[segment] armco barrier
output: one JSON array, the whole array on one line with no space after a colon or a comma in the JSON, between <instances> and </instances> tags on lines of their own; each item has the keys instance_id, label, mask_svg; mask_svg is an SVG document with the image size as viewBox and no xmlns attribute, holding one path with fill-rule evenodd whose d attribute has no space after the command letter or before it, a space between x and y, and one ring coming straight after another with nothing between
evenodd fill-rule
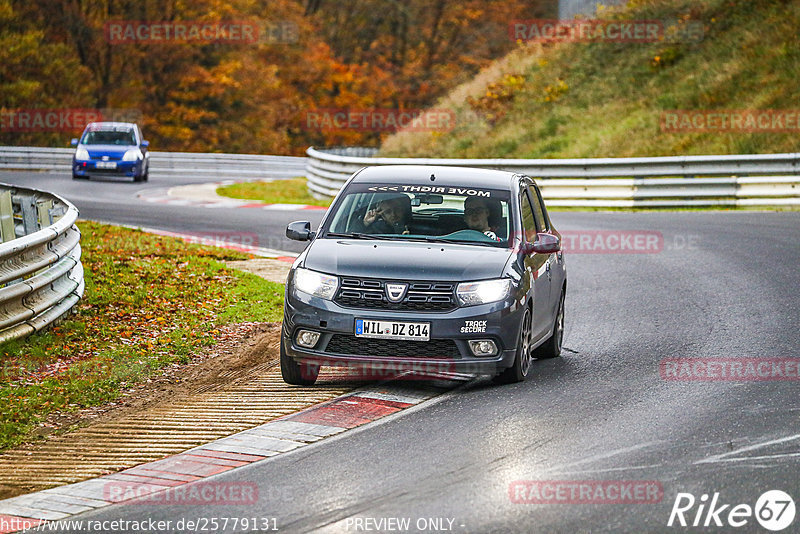
<instances>
[{"instance_id":1,"label":"armco barrier","mask_svg":"<svg viewBox=\"0 0 800 534\"><path fill-rule=\"evenodd\" d=\"M299 176L304 174L306 158L302 157L236 154L164 152L150 151L149 175L151 180L171 176L195 176L201 180L210 180L230 178L237 179L262 179ZM0 170L26 170L71 172L71 159L75 149L63 148L29 147L6 147L0 147Z\"/></svg>"},{"instance_id":2,"label":"armco barrier","mask_svg":"<svg viewBox=\"0 0 800 534\"><path fill-rule=\"evenodd\" d=\"M83 269L80 261L81 251L79 242L80 234L74 224L78 216L77 208L57 195L0 183L0 233L3 241L0 245L0 342L23 337L48 326L69 311L83 297L84 287Z\"/></svg>"},{"instance_id":3,"label":"armco barrier","mask_svg":"<svg viewBox=\"0 0 800 534\"><path fill-rule=\"evenodd\" d=\"M478 167L504 170L528 175L536 179L549 206L568 207L672 207L695 206L775 206L800 205L800 153L786 154L584 159L457 159L377 158L375 149L349 148L319 150L312 147L307 150L308 158L306 175L311 193L318 197L333 197L356 170L367 166L404 164Z\"/></svg>"},{"instance_id":4,"label":"armco barrier","mask_svg":"<svg viewBox=\"0 0 800 534\"><path fill-rule=\"evenodd\" d=\"M257 179L306 175L311 193L318 197L334 197L348 177L364 166L398 164L461 166L501 169L526 174L536 179L550 206L599 207L766 206L800 205L800 154L697 156L642 158L569 159L456 159L376 158L376 149L359 147L319 150L312 147L307 150L309 158L254 155L151 152L150 177L156 179L160 176L195 176L199 179ZM0 147L0 169L51 170L69 172L72 149L32 147Z\"/></svg>"}]
</instances>

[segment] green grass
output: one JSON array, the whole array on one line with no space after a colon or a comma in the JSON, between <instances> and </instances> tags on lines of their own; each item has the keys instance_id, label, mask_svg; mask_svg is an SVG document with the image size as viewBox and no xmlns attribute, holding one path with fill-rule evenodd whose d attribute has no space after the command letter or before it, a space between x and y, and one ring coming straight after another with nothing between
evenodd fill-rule
<instances>
[{"instance_id":1,"label":"green grass","mask_svg":"<svg viewBox=\"0 0 800 534\"><path fill-rule=\"evenodd\" d=\"M222 326L231 323L249 321L277 321L282 317L283 286L225 266L222 261L248 258L247 254L187 243L134 230L89 222L80 222L86 288L84 298L76 307L76 312L51 329L23 340L16 340L0 347L2 366L0 384L0 449L13 446L31 438L39 425L53 412L67 413L115 400L123 390L152 376L170 364L188 362L193 354L201 352L217 340Z\"/></svg>"},{"instance_id":2,"label":"green grass","mask_svg":"<svg viewBox=\"0 0 800 534\"><path fill-rule=\"evenodd\" d=\"M456 129L447 133L401 132L388 138L382 146L382 156L494 158L575 158L793 152L800 151L800 133L730 132L668 132L661 129L662 112L672 110L798 110L800 91L796 73L800 72L800 48L796 43L800 17L800 3L783 0L736 1L724 0L631 0L626 7L602 10L598 18L625 20L680 20L679 27L688 27L689 21L700 21L705 32L701 41L641 43L564 43L556 45L524 45L486 69L472 81L457 88L433 107L453 109L458 119Z\"/></svg>"},{"instance_id":3,"label":"green grass","mask_svg":"<svg viewBox=\"0 0 800 534\"><path fill-rule=\"evenodd\" d=\"M331 200L320 200L311 196L306 185L306 179L301 177L283 180L247 182L223 186L216 190L219 195L232 198L252 200L273 204L302 204L329 207Z\"/></svg>"}]
</instances>

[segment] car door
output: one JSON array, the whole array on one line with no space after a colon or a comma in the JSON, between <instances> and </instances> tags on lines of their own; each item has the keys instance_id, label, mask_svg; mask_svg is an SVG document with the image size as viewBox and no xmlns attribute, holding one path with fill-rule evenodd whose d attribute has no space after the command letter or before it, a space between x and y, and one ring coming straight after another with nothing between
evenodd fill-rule
<instances>
[{"instance_id":1,"label":"car door","mask_svg":"<svg viewBox=\"0 0 800 534\"><path fill-rule=\"evenodd\" d=\"M546 269L550 283L550 304L549 313L554 318L559 304L561 294L561 290L566 278L563 256L563 251L556 253L552 253L548 255ZM539 189L535 184L529 184L529 191L534 211L534 215L537 219L542 221L544 231L561 239L561 235L553 228Z\"/></svg>"},{"instance_id":2,"label":"car door","mask_svg":"<svg viewBox=\"0 0 800 534\"><path fill-rule=\"evenodd\" d=\"M548 311L550 304L550 283L547 270L548 255L531 253L525 255L523 259L525 271L527 272L527 277L533 287L533 306L532 341L536 342L546 335L550 327L551 315ZM527 185L523 183L520 189L519 200L524 239L528 243L535 243L538 232L543 231L542 221L537 220L527 189Z\"/></svg>"}]
</instances>

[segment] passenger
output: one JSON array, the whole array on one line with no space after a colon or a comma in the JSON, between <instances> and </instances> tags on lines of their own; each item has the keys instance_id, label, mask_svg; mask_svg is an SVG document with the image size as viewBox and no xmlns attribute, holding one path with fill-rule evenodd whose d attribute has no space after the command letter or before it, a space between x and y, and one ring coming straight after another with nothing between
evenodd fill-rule
<instances>
[{"instance_id":1,"label":"passenger","mask_svg":"<svg viewBox=\"0 0 800 534\"><path fill-rule=\"evenodd\" d=\"M366 212L362 220L363 226L359 231L378 234L409 234L408 225L411 219L411 202L409 197L404 195L388 198L380 201L375 208Z\"/></svg>"},{"instance_id":2,"label":"passenger","mask_svg":"<svg viewBox=\"0 0 800 534\"><path fill-rule=\"evenodd\" d=\"M496 233L501 223L501 215L499 205L495 205L491 200L477 197L468 197L464 203L464 218L468 228L482 233L493 240L500 241Z\"/></svg>"}]
</instances>

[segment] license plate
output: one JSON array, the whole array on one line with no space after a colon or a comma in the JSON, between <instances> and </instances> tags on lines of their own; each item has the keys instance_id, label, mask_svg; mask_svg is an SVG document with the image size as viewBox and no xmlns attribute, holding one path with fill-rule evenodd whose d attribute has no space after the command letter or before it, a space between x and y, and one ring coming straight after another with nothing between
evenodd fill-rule
<instances>
[{"instance_id":1,"label":"license plate","mask_svg":"<svg viewBox=\"0 0 800 534\"><path fill-rule=\"evenodd\" d=\"M117 165L117 163L112 161L108 162L100 161L96 163L96 168L101 169L116 169Z\"/></svg>"},{"instance_id":2,"label":"license plate","mask_svg":"<svg viewBox=\"0 0 800 534\"><path fill-rule=\"evenodd\" d=\"M355 336L360 337L382 339L407 340L428 341L430 333L430 323L413 323L389 321L384 321L356 319L355 330Z\"/></svg>"}]
</instances>

